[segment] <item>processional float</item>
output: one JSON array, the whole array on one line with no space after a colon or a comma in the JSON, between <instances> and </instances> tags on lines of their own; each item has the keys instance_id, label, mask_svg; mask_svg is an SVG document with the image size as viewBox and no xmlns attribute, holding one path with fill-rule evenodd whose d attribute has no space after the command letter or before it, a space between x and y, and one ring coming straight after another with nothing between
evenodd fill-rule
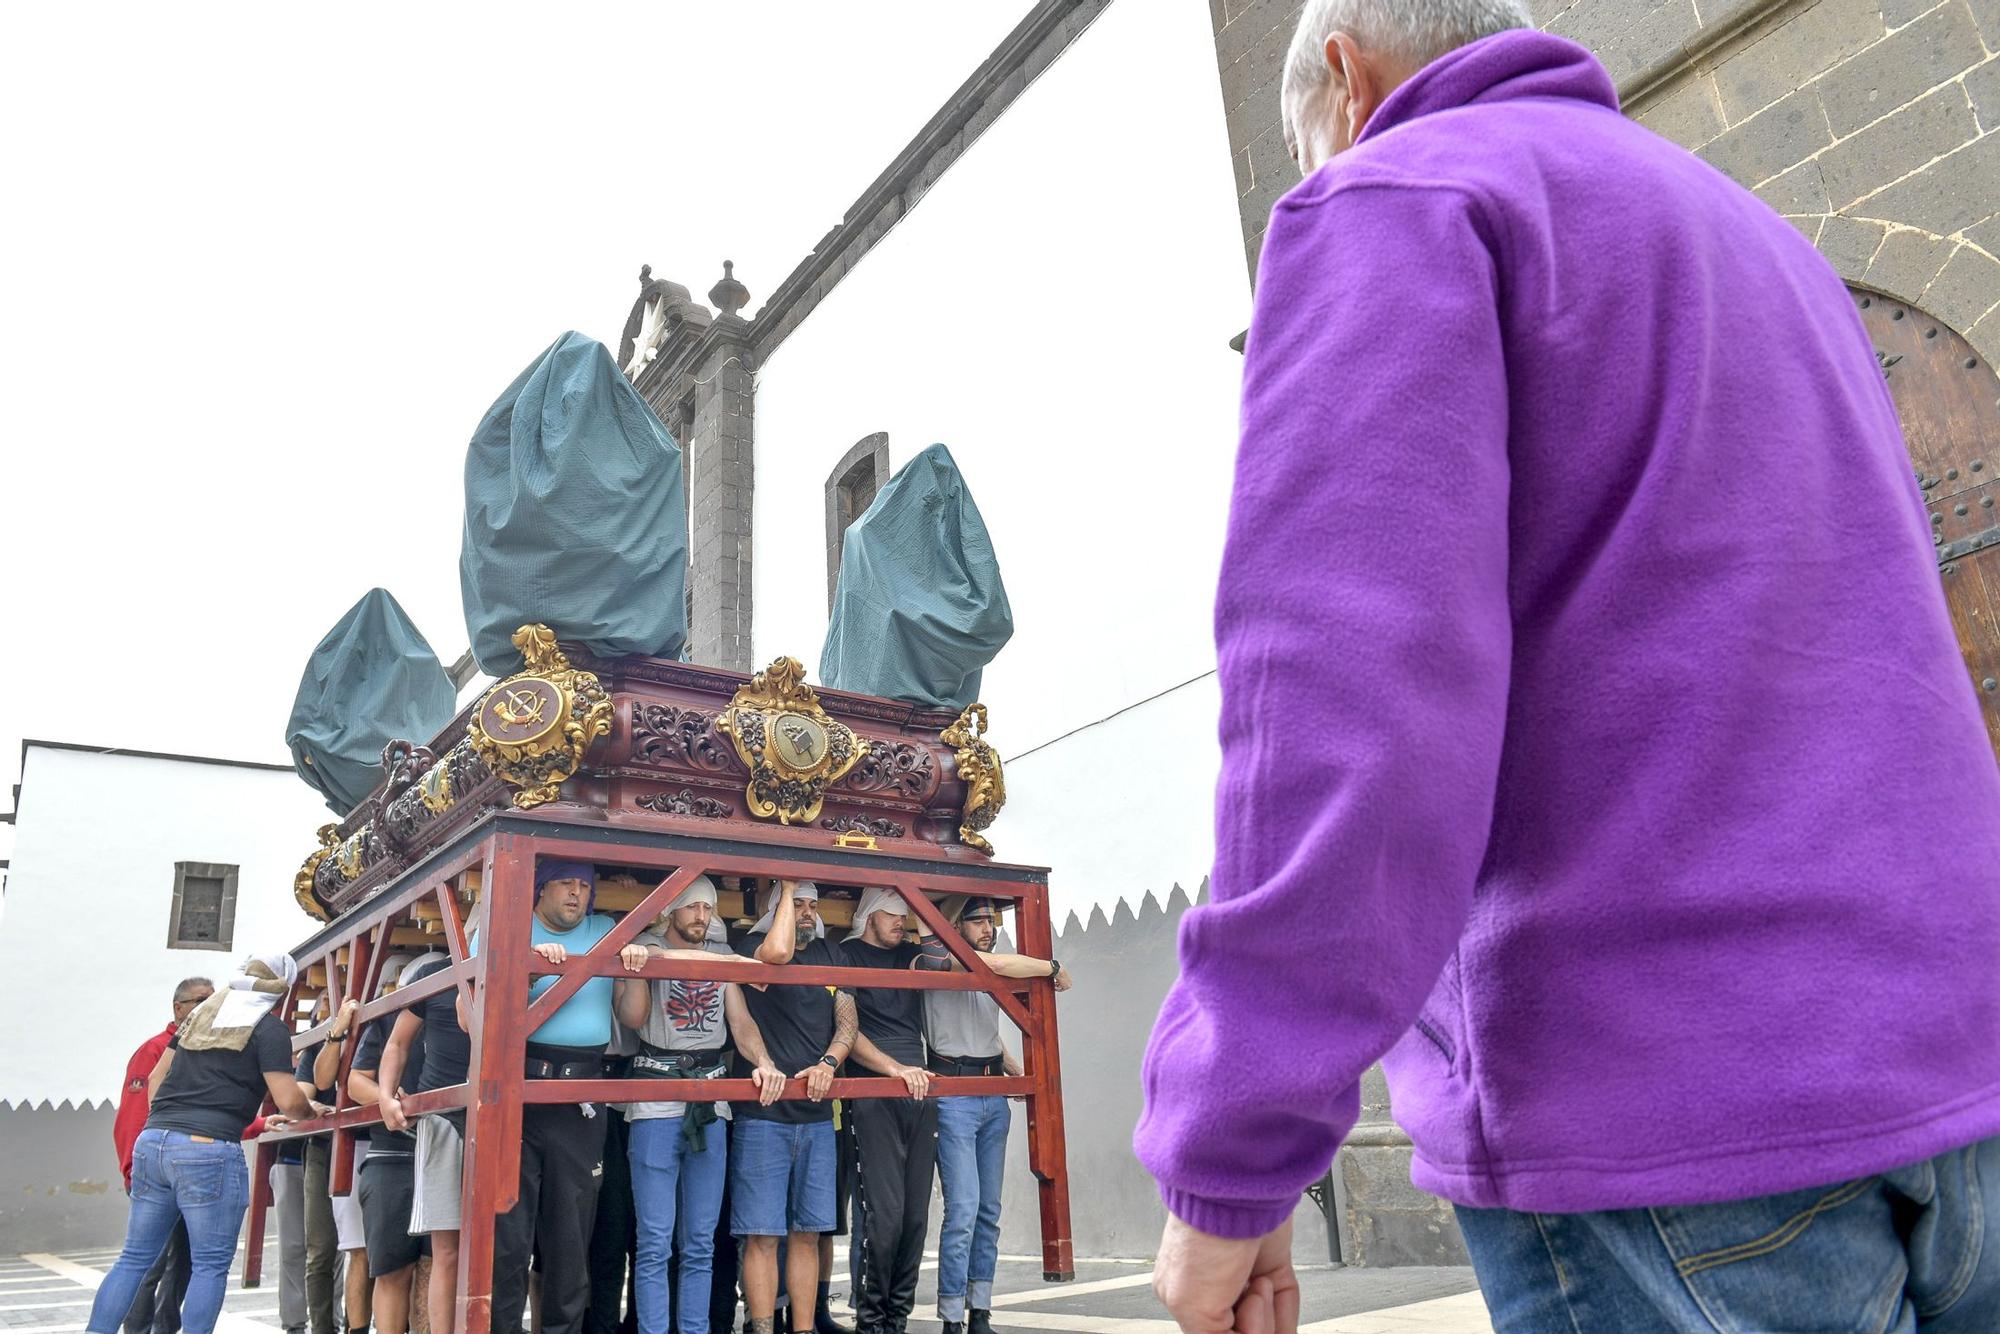
<instances>
[{"instance_id":1,"label":"processional float","mask_svg":"<svg viewBox=\"0 0 2000 1334\"><path fill-rule=\"evenodd\" d=\"M653 1080L529 1080L525 1075L527 1037L592 977L627 976L617 955L699 875L716 881L721 918L753 918L753 893L782 879L817 881L829 926L852 911L841 887L884 886L899 893L924 931L942 940L965 971L929 972L655 959L638 974L646 979L986 991L1020 1033L1022 1076L934 1077L930 1096L1003 1095L1026 1100L1028 1164L1038 1183L1045 1278L1073 1278L1058 1031L1052 981L1000 978L951 924L959 904L972 895L1011 902L1023 953L1054 956L1047 869L998 861L984 834L1005 802L1004 778L982 705L943 707L808 685L800 662L782 657L754 676L662 657L601 655L538 622L511 634L518 665L432 735L393 739L382 750L378 782L336 823L325 825L294 880L299 905L326 925L292 951L301 969L284 1009L297 1051L328 1037L332 1016L349 997L363 1001L342 1044L331 1114L290 1124L259 1139L244 1284L259 1282L270 1164L280 1140L330 1135L332 1192L353 1188L353 1132L382 1118L346 1095L347 1076L365 1026L451 988L464 997L472 1053L465 1084L402 1097L408 1115L462 1110L466 1122L457 1306L465 1334L489 1334L495 1221L516 1203L525 1104L642 1101L659 1096ZM597 909L620 920L594 948L553 965L529 949L536 859L592 862L598 869ZM625 405L622 428L665 431L618 395L633 395L600 347L565 336L503 396L480 430L546 430L550 415L511 410L545 378L551 400L591 402L580 382ZM450 963L411 985L381 994L385 960L409 948L442 950ZM908 1096L899 1078L837 1077L828 1096L845 1100ZM757 1098L751 1079L714 1079L705 1092L721 1101ZM336 675L309 672L301 700L338 698ZM926 450L923 477L951 477ZM531 1000L531 980L552 975L557 981ZM783 1097L804 1098L804 1080L791 1080ZM671 454L670 482L678 496L679 454Z\"/></svg>"}]
</instances>

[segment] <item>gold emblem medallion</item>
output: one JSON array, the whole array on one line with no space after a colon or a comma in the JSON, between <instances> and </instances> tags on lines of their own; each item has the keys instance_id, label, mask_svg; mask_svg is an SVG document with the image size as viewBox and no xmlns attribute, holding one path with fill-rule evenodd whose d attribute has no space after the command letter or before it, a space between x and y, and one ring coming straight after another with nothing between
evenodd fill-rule
<instances>
[{"instance_id":1,"label":"gold emblem medallion","mask_svg":"<svg viewBox=\"0 0 2000 1334\"><path fill-rule=\"evenodd\" d=\"M813 690L803 684L804 666L792 658L779 658L738 691L716 725L730 737L751 775L745 799L751 815L788 824L813 822L822 808L824 788L847 773L859 760L863 751L853 730L827 716Z\"/></svg>"},{"instance_id":2,"label":"gold emblem medallion","mask_svg":"<svg viewBox=\"0 0 2000 1334\"><path fill-rule=\"evenodd\" d=\"M547 626L530 624L519 629L511 641L524 654L525 670L496 684L482 700L469 727L471 745L488 767L516 789L512 804L523 810L557 798L562 783L575 773L591 743L610 732L613 705L594 674L573 669Z\"/></svg>"}]
</instances>

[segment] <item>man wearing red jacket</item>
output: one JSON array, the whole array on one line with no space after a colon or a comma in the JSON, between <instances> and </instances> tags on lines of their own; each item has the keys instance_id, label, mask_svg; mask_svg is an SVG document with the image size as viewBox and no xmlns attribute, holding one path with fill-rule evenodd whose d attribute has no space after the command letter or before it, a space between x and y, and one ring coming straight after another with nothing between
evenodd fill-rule
<instances>
[{"instance_id":1,"label":"man wearing red jacket","mask_svg":"<svg viewBox=\"0 0 2000 1334\"><path fill-rule=\"evenodd\" d=\"M130 1194L134 1146L147 1121L150 1108L148 1085L150 1076L183 1021L214 989L210 979L196 976L181 980L172 996L172 1023L140 1045L129 1061L113 1131L126 1189ZM145 1277L123 1324L123 1334L179 1334L181 1298L192 1270L185 1229L177 1226L167 1247Z\"/></svg>"}]
</instances>

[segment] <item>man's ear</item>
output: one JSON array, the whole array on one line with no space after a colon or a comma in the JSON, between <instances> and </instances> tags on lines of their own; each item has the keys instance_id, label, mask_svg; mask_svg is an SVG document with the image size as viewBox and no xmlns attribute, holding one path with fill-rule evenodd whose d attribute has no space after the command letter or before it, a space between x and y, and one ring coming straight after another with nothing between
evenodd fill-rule
<instances>
[{"instance_id":1,"label":"man's ear","mask_svg":"<svg viewBox=\"0 0 2000 1334\"><path fill-rule=\"evenodd\" d=\"M1336 31L1328 39L1325 50L1329 70L1345 91L1346 101L1343 112L1346 121L1344 141L1349 147L1357 141L1379 99L1379 80L1350 33Z\"/></svg>"}]
</instances>

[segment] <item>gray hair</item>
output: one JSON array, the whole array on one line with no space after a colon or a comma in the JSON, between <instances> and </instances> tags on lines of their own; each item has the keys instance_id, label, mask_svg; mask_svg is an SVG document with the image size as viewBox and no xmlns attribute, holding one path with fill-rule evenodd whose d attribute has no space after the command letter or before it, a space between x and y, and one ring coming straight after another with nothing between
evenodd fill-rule
<instances>
[{"instance_id":1,"label":"gray hair","mask_svg":"<svg viewBox=\"0 0 2000 1334\"><path fill-rule=\"evenodd\" d=\"M201 976L194 976L182 979L174 988L173 999L174 1003L183 1003L193 998L193 993L198 991L211 994L216 990L211 979Z\"/></svg>"},{"instance_id":2,"label":"gray hair","mask_svg":"<svg viewBox=\"0 0 2000 1334\"><path fill-rule=\"evenodd\" d=\"M1286 58L1281 83L1281 111L1289 124L1295 97L1318 91L1330 76L1324 55L1325 45L1335 32L1348 32L1363 49L1391 54L1416 67L1427 63L1448 51L1502 31L1534 26L1525 0L1306 0Z\"/></svg>"}]
</instances>

